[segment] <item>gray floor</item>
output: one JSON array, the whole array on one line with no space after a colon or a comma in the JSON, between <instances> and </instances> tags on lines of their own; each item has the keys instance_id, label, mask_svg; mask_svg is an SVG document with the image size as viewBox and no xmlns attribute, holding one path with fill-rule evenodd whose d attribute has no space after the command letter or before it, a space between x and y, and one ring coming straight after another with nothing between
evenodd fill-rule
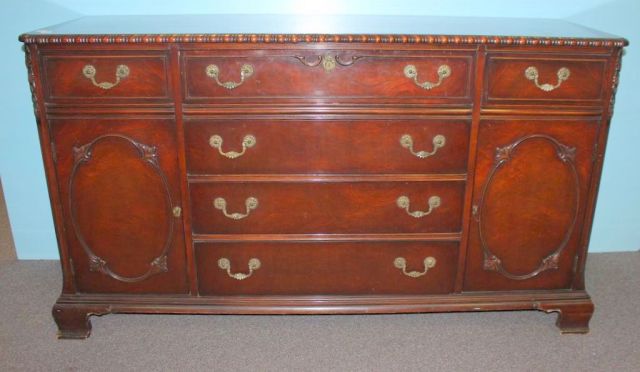
<instances>
[{"instance_id":1,"label":"gray floor","mask_svg":"<svg viewBox=\"0 0 640 372\"><path fill-rule=\"evenodd\" d=\"M0 265L0 371L20 371L62 370L66 371L159 370L231 370L272 371L290 370L333 371L436 371L440 370L459 371L640 371L640 253L619 253L614 254L591 254L588 266L588 286L597 306L589 335L560 335L554 325L555 315L532 311L528 312L348 316L180 316L158 315L111 315L93 318L93 334L88 340L57 340L50 309L60 289L60 272L57 261L20 261Z\"/></svg>"},{"instance_id":2,"label":"gray floor","mask_svg":"<svg viewBox=\"0 0 640 372\"><path fill-rule=\"evenodd\" d=\"M0 263L9 262L16 260L16 254L6 208L2 186L1 178L0 180Z\"/></svg>"}]
</instances>

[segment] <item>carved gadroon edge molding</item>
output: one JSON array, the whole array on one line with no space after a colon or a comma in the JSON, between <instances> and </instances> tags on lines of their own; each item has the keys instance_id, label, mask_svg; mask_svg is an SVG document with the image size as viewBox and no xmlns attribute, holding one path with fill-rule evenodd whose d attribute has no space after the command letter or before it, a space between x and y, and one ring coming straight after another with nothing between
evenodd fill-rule
<instances>
[{"instance_id":1,"label":"carved gadroon edge molding","mask_svg":"<svg viewBox=\"0 0 640 372\"><path fill-rule=\"evenodd\" d=\"M277 43L285 44L308 43L355 43L430 44L453 45L478 44L531 46L535 45L550 46L601 47L622 47L628 45L628 41L624 39L555 38L511 36L457 35L411 35L345 34L141 34L119 35L108 34L76 35L46 35L24 34L19 37L20 41L27 43L48 44L108 44L113 43L122 44L157 43Z\"/></svg>"},{"instance_id":2,"label":"carved gadroon edge molding","mask_svg":"<svg viewBox=\"0 0 640 372\"><path fill-rule=\"evenodd\" d=\"M102 273L122 282L133 283L142 281L155 274L168 271L167 260L167 255L173 239L174 231L174 219L170 217L169 227L164 245L160 254L150 262L148 270L143 274L137 277L128 277L120 275L110 269L108 262L94 253L88 244L79 227L73 202L74 192L73 182L78 171L81 165L89 163L92 158L92 151L94 146L98 143L106 139L115 139L124 140L137 149L141 160L148 163L161 179L165 190L165 197L169 216L173 216L171 195L169 185L166 177L162 171L159 164L157 151L156 147L143 144L123 135L109 134L98 137L91 142L84 145L73 148L73 153L74 163L69 180L69 207L71 218L71 223L74 229L77 239L88 257L89 263L89 270Z\"/></svg>"},{"instance_id":3,"label":"carved gadroon edge molding","mask_svg":"<svg viewBox=\"0 0 640 372\"><path fill-rule=\"evenodd\" d=\"M33 72L31 51L29 47L25 45L23 49L25 53L25 62L27 69L28 75L28 79L32 100L34 112L35 117L38 124L40 123L40 117L38 107L38 100L36 90L36 78L34 72Z\"/></svg>"},{"instance_id":4,"label":"carved gadroon edge molding","mask_svg":"<svg viewBox=\"0 0 640 372\"><path fill-rule=\"evenodd\" d=\"M558 269L559 258L561 253L565 248L573 232L577 220L579 205L579 178L575 164L576 148L565 145L561 143L554 138L547 135L539 134L534 134L523 137L508 145L496 148L494 164L484 185L478 205L477 209L474 208L475 220L478 224L479 237L484 256L483 269L487 271L495 271L508 278L514 280L525 280L535 277L541 273L548 270ZM483 227L483 221L482 216L485 197L495 176L501 168L509 162L513 157L517 150L518 146L525 142L534 139L540 139L548 141L554 146L558 159L569 167L575 183L575 195L573 216L570 224L561 243L551 251L552 252L542 259L538 267L530 273L521 275L513 274L505 269L500 258L492 252L487 243Z\"/></svg>"}]
</instances>

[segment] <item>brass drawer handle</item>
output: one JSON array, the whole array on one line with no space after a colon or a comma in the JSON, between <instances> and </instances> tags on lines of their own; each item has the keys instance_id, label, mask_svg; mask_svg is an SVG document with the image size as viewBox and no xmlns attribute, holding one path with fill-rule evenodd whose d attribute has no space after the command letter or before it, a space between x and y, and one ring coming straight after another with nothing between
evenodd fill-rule
<instances>
[{"instance_id":1,"label":"brass drawer handle","mask_svg":"<svg viewBox=\"0 0 640 372\"><path fill-rule=\"evenodd\" d=\"M446 141L446 137L443 135L438 135L434 136L432 141L433 145L433 149L431 152L423 151L415 151L413 147L413 140L411 135L406 134L401 136L400 141L401 146L409 150L411 154L419 158L426 158L431 156L435 154L439 148L445 147Z\"/></svg>"},{"instance_id":2,"label":"brass drawer handle","mask_svg":"<svg viewBox=\"0 0 640 372\"><path fill-rule=\"evenodd\" d=\"M255 258L251 258L248 262L249 274L241 273L231 273L231 264L229 259L223 257L218 260L218 264L219 268L226 271L229 277L238 280L243 280L251 276L253 272L261 267L261 263L259 259Z\"/></svg>"},{"instance_id":3,"label":"brass drawer handle","mask_svg":"<svg viewBox=\"0 0 640 372\"><path fill-rule=\"evenodd\" d=\"M432 82L426 81L423 83L418 82L418 74L416 66L412 65L406 65L404 69L404 74L407 78L412 79L416 85L426 90L430 90L441 85L444 79L450 76L452 72L450 67L445 64L438 67L437 73L438 77L438 82Z\"/></svg>"},{"instance_id":4,"label":"brass drawer handle","mask_svg":"<svg viewBox=\"0 0 640 372\"><path fill-rule=\"evenodd\" d=\"M227 89L233 89L243 84L246 79L253 75L254 71L254 67L248 64L244 64L241 68L240 73L240 82L234 82L231 81L227 82L221 82L219 79L219 69L217 65L211 64L206 67L205 71L207 75L211 78L215 80L218 85Z\"/></svg>"},{"instance_id":5,"label":"brass drawer handle","mask_svg":"<svg viewBox=\"0 0 640 372\"><path fill-rule=\"evenodd\" d=\"M425 212L426 211L412 211L414 212L409 211L410 205L410 200L407 196L399 196L396 202L398 207L405 210L407 214L415 218L421 218L430 214L434 209L438 208L441 204L441 198L438 196L431 196L428 200L429 209Z\"/></svg>"},{"instance_id":6,"label":"brass drawer handle","mask_svg":"<svg viewBox=\"0 0 640 372\"><path fill-rule=\"evenodd\" d=\"M426 274L428 270L436 266L436 258L429 256L424 259L424 264L425 268L423 272L414 271L406 272L406 259L403 257L397 257L394 261L394 266L402 271L405 275L413 278L417 278Z\"/></svg>"},{"instance_id":7,"label":"brass drawer handle","mask_svg":"<svg viewBox=\"0 0 640 372\"><path fill-rule=\"evenodd\" d=\"M561 83L569 79L570 74L570 70L565 67L561 67L557 72L557 76L558 80L556 86L548 83L543 84L539 84L539 73L536 67L530 66L524 72L525 76L528 80L532 80L537 87L542 90L548 92L560 87Z\"/></svg>"},{"instance_id":8,"label":"brass drawer handle","mask_svg":"<svg viewBox=\"0 0 640 372\"><path fill-rule=\"evenodd\" d=\"M84 76L88 79L90 79L93 84L94 85L102 89L108 90L118 85L121 80L129 76L130 72L129 67L123 64L116 67L116 80L114 83L108 82L101 82L99 83L95 81L96 69L93 65L87 64L89 65L85 65L82 71Z\"/></svg>"},{"instance_id":9,"label":"brass drawer handle","mask_svg":"<svg viewBox=\"0 0 640 372\"><path fill-rule=\"evenodd\" d=\"M242 143L242 152L231 151L225 152L222 149L223 140L221 136L216 134L211 136L209 140L209 144L212 148L216 148L221 155L226 157L230 159L234 159L240 157L245 153L247 149L252 147L256 145L257 140L254 136L249 134L244 136Z\"/></svg>"},{"instance_id":10,"label":"brass drawer handle","mask_svg":"<svg viewBox=\"0 0 640 372\"><path fill-rule=\"evenodd\" d=\"M222 211L225 216L229 218L234 220L238 220L242 219L246 217L250 214L250 211L256 209L258 206L258 199L254 197L250 197L245 200L246 213L242 214L243 213L228 213L226 209L227 205L226 200L221 197L216 197L213 203L215 208Z\"/></svg>"}]
</instances>

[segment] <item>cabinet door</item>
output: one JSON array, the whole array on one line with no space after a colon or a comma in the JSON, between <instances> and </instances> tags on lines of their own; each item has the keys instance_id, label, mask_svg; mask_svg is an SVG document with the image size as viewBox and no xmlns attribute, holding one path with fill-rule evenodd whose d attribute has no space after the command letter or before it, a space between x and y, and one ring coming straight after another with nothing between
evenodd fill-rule
<instances>
[{"instance_id":1,"label":"cabinet door","mask_svg":"<svg viewBox=\"0 0 640 372\"><path fill-rule=\"evenodd\" d=\"M571 287L575 272L588 189L598 128L598 120L482 120L479 132L474 195L474 203L466 268L465 290L557 289Z\"/></svg>"},{"instance_id":2,"label":"cabinet door","mask_svg":"<svg viewBox=\"0 0 640 372\"><path fill-rule=\"evenodd\" d=\"M66 233L77 291L82 292L131 293L183 293L187 291L184 240L180 206L179 179L174 120L114 118L110 119L57 119L50 122L56 161L56 169L64 212Z\"/></svg>"}]
</instances>

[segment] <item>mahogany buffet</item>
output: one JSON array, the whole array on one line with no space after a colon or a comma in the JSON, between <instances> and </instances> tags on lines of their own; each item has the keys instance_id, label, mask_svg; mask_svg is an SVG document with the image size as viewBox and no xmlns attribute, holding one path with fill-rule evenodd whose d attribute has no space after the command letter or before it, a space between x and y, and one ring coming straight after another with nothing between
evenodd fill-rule
<instances>
[{"instance_id":1,"label":"mahogany buffet","mask_svg":"<svg viewBox=\"0 0 640 372\"><path fill-rule=\"evenodd\" d=\"M585 289L584 267L623 47L627 40L561 21L367 16L219 16L88 17L22 35L63 271L63 291L52 310L61 338L86 338L91 331L90 316L114 313L238 314L314 314L407 313L533 309L558 313L557 325L562 332L585 333L595 307Z\"/></svg>"}]
</instances>

